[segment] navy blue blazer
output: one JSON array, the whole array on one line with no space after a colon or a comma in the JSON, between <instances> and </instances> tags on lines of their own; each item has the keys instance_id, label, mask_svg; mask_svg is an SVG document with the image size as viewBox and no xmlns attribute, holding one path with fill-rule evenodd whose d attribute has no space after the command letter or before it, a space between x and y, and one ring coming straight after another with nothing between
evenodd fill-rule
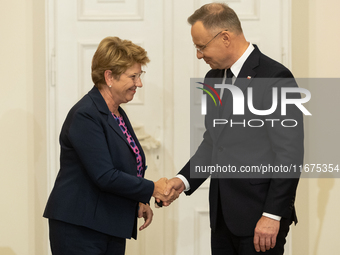
<instances>
[{"instance_id":1,"label":"navy blue blazer","mask_svg":"<svg viewBox=\"0 0 340 255\"><path fill-rule=\"evenodd\" d=\"M60 158L60 169L45 209L44 217L86 227L110 235L123 238L136 238L137 229L136 218L139 202L149 203L155 186L153 182L137 176L137 164L135 155L116 121L111 114L103 98L98 89L95 87L77 103L73 107L69 112L63 125L60 136L61 153ZM145 156L126 114L123 109L119 107L119 112L123 117L126 124L141 153L145 170Z\"/></svg>"},{"instance_id":2,"label":"navy blue blazer","mask_svg":"<svg viewBox=\"0 0 340 255\"><path fill-rule=\"evenodd\" d=\"M277 109L271 116L256 116L249 111L245 105L245 115L232 115L232 99L228 90L224 90L224 94L222 99L223 111L218 111L213 101L207 96L207 114L205 118L206 131L202 142L195 154L179 173L186 177L190 183L191 189L185 194L190 195L210 176L202 174L202 178L191 178L190 171L190 165L197 166L233 166L239 170L241 166L257 166L264 165L279 166L302 165L304 150L303 117L301 111L293 105L287 107L287 114L284 118ZM262 213L265 212L280 216L288 221L297 221L294 204L296 191L299 179L299 173L291 175L287 178L277 178L273 175L262 178L255 178L250 174L245 173L241 178L230 178L226 175L221 178L211 178L209 197L211 229L215 231L217 224L218 207L220 203L226 224L235 235L242 236L252 236L257 222L261 217ZM253 87L253 104L255 108L265 110L271 108L272 87L298 87L290 71L284 66L261 53L255 44L255 48L244 64L234 84L242 90L246 100L248 87ZM275 127L271 127L272 123L267 121L262 127L251 128L239 124L233 127L226 125L215 128L212 124L214 119L230 119L241 124L243 120L256 119L292 119L297 120L298 124L295 128L284 128L279 122L275 122ZM222 83L224 70L213 69L209 71L206 76L205 83L209 83L209 78L215 78L216 84ZM268 83L268 86L263 86L255 78L287 78L275 84ZM299 94L295 93L292 97L300 98Z\"/></svg>"}]
</instances>

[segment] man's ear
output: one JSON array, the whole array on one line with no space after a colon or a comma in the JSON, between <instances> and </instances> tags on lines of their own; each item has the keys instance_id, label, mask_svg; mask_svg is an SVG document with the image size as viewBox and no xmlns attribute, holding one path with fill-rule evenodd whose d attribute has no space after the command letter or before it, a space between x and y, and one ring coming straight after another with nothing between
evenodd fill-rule
<instances>
[{"instance_id":1,"label":"man's ear","mask_svg":"<svg viewBox=\"0 0 340 255\"><path fill-rule=\"evenodd\" d=\"M227 47L228 47L230 43L231 37L231 32L229 31L224 31L221 33L222 41Z\"/></svg>"}]
</instances>

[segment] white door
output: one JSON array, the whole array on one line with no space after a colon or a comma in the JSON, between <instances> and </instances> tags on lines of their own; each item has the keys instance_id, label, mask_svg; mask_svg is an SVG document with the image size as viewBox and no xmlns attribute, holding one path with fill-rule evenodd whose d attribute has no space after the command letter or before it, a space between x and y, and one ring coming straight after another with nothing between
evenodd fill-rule
<instances>
[{"instance_id":1,"label":"white door","mask_svg":"<svg viewBox=\"0 0 340 255\"><path fill-rule=\"evenodd\" d=\"M148 168L146 178L156 180L164 176L170 178L176 174L189 158L189 109L190 105L189 86L191 77L203 77L210 68L202 62L196 59L190 34L190 27L185 20L193 11L209 1L198 0L46 0L47 10L48 36L47 46L49 58L48 89L48 117L50 190L54 182L59 166L59 149L58 138L61 126L70 107L92 88L91 71L91 59L98 44L105 36L117 36L123 39L128 39L146 49L151 60L147 67L142 89L138 90L134 100L123 106L132 122L146 152ZM183 196L168 208L154 209L154 221L149 228L139 233L138 240L127 242L127 254L188 255L210 254L210 234L208 214L208 183L206 183L190 197ZM251 42L257 44L264 53L289 66L289 37L287 33L289 8L288 0L230 0L226 1L240 16L246 37ZM204 132L202 124L197 132Z\"/></svg>"},{"instance_id":2,"label":"white door","mask_svg":"<svg viewBox=\"0 0 340 255\"><path fill-rule=\"evenodd\" d=\"M50 189L60 165L58 161L59 153L58 137L67 113L74 104L93 87L91 76L91 63L92 57L100 41L107 36L117 36L123 39L127 39L145 48L151 61L145 69L146 73L143 83L145 87L137 90L134 100L123 106L132 123L146 154L148 169L146 177L152 180L157 180L166 175L163 165L164 136L167 136L163 126L166 119L163 113L164 109L163 90L164 71L163 56L164 52L163 17L163 1L153 0L79 0L75 1L63 0L47 0L49 17L49 41L48 47L50 55L49 114L50 154ZM154 222L149 228L138 234L138 242L129 241L127 247L127 254L157 254L159 247L164 247L164 241L163 228L159 228L164 220L164 210L154 210Z\"/></svg>"}]
</instances>

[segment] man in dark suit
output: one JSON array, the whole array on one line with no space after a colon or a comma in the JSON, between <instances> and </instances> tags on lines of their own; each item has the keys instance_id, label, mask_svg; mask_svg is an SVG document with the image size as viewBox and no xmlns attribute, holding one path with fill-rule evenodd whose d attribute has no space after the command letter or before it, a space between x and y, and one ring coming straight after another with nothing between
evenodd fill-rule
<instances>
[{"instance_id":1,"label":"man in dark suit","mask_svg":"<svg viewBox=\"0 0 340 255\"><path fill-rule=\"evenodd\" d=\"M206 130L203 141L194 155L177 176L169 181L165 194L169 193L173 188L188 195L192 194L211 174L202 172L199 178L194 177L195 166L233 166L239 175L220 175L212 176L209 193L212 255L229 254L251 255L261 251L267 254L283 254L285 241L290 225L293 221L297 222L294 205L295 197L299 174L284 175L282 169L301 165L303 158L303 123L301 111L294 105L288 105L286 115L282 115L279 107L267 116L258 116L248 109L246 102L244 115L232 115L233 103L232 96L229 90L221 89L222 104L218 109L208 97L205 121ZM197 59L203 59L212 69L207 74L204 82L210 85L228 83L238 87L247 99L249 92L248 88L252 88L252 103L255 109L264 111L270 109L273 104L272 96L275 86L279 92L285 87L297 87L290 71L282 65L261 53L257 46L247 42L243 34L240 22L234 11L225 4L212 3L203 6L187 19L192 26L191 33L197 52ZM254 167L267 166L280 170L260 177L249 173L240 172L244 166ZM294 125L284 125L283 119L294 121ZM216 125L215 119L224 120L225 125ZM299 99L299 93L290 93L291 98ZM255 118L260 124L252 125ZM272 78L262 80L257 78Z\"/></svg>"}]
</instances>

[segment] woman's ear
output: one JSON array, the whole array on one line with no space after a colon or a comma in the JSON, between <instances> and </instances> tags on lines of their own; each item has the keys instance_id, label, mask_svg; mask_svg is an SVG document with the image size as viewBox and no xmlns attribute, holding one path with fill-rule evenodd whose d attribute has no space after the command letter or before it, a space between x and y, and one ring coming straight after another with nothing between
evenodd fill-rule
<instances>
[{"instance_id":1,"label":"woman's ear","mask_svg":"<svg viewBox=\"0 0 340 255\"><path fill-rule=\"evenodd\" d=\"M113 78L112 71L110 70L105 70L104 75L105 81L108 86L111 87L113 82Z\"/></svg>"}]
</instances>

